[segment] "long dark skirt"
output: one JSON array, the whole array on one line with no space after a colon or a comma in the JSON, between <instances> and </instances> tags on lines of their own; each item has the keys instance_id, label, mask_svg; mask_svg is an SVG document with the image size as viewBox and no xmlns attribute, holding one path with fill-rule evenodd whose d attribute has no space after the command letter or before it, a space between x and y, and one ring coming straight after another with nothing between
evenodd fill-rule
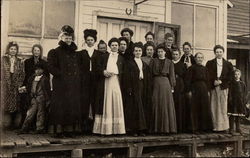
<instances>
[{"instance_id":1,"label":"long dark skirt","mask_svg":"<svg viewBox=\"0 0 250 158\"><path fill-rule=\"evenodd\" d=\"M167 77L154 77L153 93L152 100L153 104L152 119L152 127L151 132L158 133L175 133L177 132L176 119L175 110L172 92L171 93L171 88L169 80Z\"/></svg>"},{"instance_id":2,"label":"long dark skirt","mask_svg":"<svg viewBox=\"0 0 250 158\"><path fill-rule=\"evenodd\" d=\"M199 81L192 84L192 96L191 103L192 101L191 110L191 127L193 132L196 131L207 131L212 130L212 123L211 110L209 102L208 90L205 82L201 81Z\"/></svg>"},{"instance_id":3,"label":"long dark skirt","mask_svg":"<svg viewBox=\"0 0 250 158\"><path fill-rule=\"evenodd\" d=\"M174 100L176 116L177 125L177 129L178 133L185 132L186 130L186 125L187 119L186 121L187 115L186 106L185 102L184 87L184 83L182 78L176 78L176 85L175 87L173 96Z\"/></svg>"},{"instance_id":4,"label":"long dark skirt","mask_svg":"<svg viewBox=\"0 0 250 158\"><path fill-rule=\"evenodd\" d=\"M126 106L124 109L125 119L125 123L126 131L129 132L135 132L145 130L147 129L147 127L144 110L146 109L143 106L142 100L143 88L143 82L142 79L139 83L139 95L137 96L136 97L133 93L134 96L130 96L134 98L131 99L132 103L130 104L126 104Z\"/></svg>"}]
</instances>

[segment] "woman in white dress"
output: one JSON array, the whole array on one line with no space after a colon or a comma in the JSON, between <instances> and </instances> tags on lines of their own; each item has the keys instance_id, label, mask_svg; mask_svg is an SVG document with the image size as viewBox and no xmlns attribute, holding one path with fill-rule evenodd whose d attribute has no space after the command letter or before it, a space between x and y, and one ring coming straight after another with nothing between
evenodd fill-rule
<instances>
[{"instance_id":1,"label":"woman in white dress","mask_svg":"<svg viewBox=\"0 0 250 158\"><path fill-rule=\"evenodd\" d=\"M98 66L97 73L99 81L98 80L96 99L95 107L96 111L95 120L93 129L93 133L98 134L104 135L121 134L125 134L125 126L124 119L123 104L121 91L120 84L120 80L122 73L124 60L122 56L118 54L119 43L119 39L113 38L107 43L112 51L108 54L103 54L103 55L98 62Z\"/></svg>"}]
</instances>

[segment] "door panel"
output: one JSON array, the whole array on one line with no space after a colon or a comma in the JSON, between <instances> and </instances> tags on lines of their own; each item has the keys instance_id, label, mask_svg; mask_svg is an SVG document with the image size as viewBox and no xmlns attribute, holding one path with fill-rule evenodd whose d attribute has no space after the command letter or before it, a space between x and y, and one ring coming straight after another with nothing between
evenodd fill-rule
<instances>
[{"instance_id":1,"label":"door panel","mask_svg":"<svg viewBox=\"0 0 250 158\"><path fill-rule=\"evenodd\" d=\"M130 29L134 31L134 35L132 39L132 41L137 42L141 41L141 42L145 43L145 37L144 39L145 34L149 31L152 31L152 24L154 23L140 22L130 21L126 21L125 23L125 27L129 27Z\"/></svg>"},{"instance_id":2,"label":"door panel","mask_svg":"<svg viewBox=\"0 0 250 158\"><path fill-rule=\"evenodd\" d=\"M108 40L109 40L113 37L120 37L120 31L124 26L124 21L122 20L106 18L98 18L97 30L98 34L97 37L98 35L98 40L102 39L103 40L106 42L108 42Z\"/></svg>"},{"instance_id":3,"label":"door panel","mask_svg":"<svg viewBox=\"0 0 250 158\"><path fill-rule=\"evenodd\" d=\"M149 31L152 31L152 25L153 23L148 22L144 22L124 20L117 19L105 18L98 17L97 32L98 30L98 40L102 39L103 40L106 42L107 42L113 37L117 37L118 38L121 36L120 33L121 30L126 27L130 28L134 32L134 36L132 37L132 41L136 42L140 41L144 43L145 43L144 35Z\"/></svg>"}]
</instances>

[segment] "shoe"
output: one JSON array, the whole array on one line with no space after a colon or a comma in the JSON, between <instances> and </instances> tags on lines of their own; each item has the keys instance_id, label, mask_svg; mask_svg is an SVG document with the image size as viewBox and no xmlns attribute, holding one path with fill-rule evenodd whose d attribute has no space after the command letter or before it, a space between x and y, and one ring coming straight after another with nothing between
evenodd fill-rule
<instances>
[{"instance_id":1,"label":"shoe","mask_svg":"<svg viewBox=\"0 0 250 158\"><path fill-rule=\"evenodd\" d=\"M36 134L45 134L45 130L37 130L33 133Z\"/></svg>"},{"instance_id":2,"label":"shoe","mask_svg":"<svg viewBox=\"0 0 250 158\"><path fill-rule=\"evenodd\" d=\"M138 134L136 133L133 134L134 137L138 137Z\"/></svg>"},{"instance_id":3,"label":"shoe","mask_svg":"<svg viewBox=\"0 0 250 158\"><path fill-rule=\"evenodd\" d=\"M139 136L145 137L147 135L144 133L139 133Z\"/></svg>"},{"instance_id":4,"label":"shoe","mask_svg":"<svg viewBox=\"0 0 250 158\"><path fill-rule=\"evenodd\" d=\"M28 134L29 133L28 130L21 129L17 131L17 133L16 131L17 135L24 134Z\"/></svg>"},{"instance_id":5,"label":"shoe","mask_svg":"<svg viewBox=\"0 0 250 158\"><path fill-rule=\"evenodd\" d=\"M63 134L64 136L70 138L74 138L75 136L73 133L67 132Z\"/></svg>"},{"instance_id":6,"label":"shoe","mask_svg":"<svg viewBox=\"0 0 250 158\"><path fill-rule=\"evenodd\" d=\"M54 138L64 138L64 137L63 133L55 133L51 136Z\"/></svg>"},{"instance_id":7,"label":"shoe","mask_svg":"<svg viewBox=\"0 0 250 158\"><path fill-rule=\"evenodd\" d=\"M241 129L236 129L236 132L240 134L242 134L242 133Z\"/></svg>"}]
</instances>

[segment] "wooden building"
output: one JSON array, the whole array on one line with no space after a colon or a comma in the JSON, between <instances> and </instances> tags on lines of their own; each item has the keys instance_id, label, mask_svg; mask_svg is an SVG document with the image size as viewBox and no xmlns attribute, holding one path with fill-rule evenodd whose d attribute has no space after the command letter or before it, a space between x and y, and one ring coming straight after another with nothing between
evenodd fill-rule
<instances>
[{"instance_id":1,"label":"wooden building","mask_svg":"<svg viewBox=\"0 0 250 158\"><path fill-rule=\"evenodd\" d=\"M240 69L242 72L242 80L246 83L248 87L248 91L250 91L250 0L231 0L233 7L228 10L228 40L227 44L228 54L228 59L230 59L236 68Z\"/></svg>"},{"instance_id":2,"label":"wooden building","mask_svg":"<svg viewBox=\"0 0 250 158\"><path fill-rule=\"evenodd\" d=\"M83 45L83 30L87 28L97 29L98 33L98 40L102 39L106 41L114 36L119 37L121 28L130 27L135 33L132 41L141 41L145 43L144 36L147 31L152 31L156 33L157 42L162 42L164 33L171 32L176 35L176 43L180 45L185 41L189 41L193 45L194 49L193 53L199 51L204 52L207 60L211 59L213 55L212 49L215 44L220 44L226 47L227 41L227 12L229 0L215 0L211 1L203 0L104 0L31 0L3 0L1 6L2 15L1 50L1 54L5 53L5 48L8 42L13 40L18 42L22 48L20 50L23 55L30 55L30 51L33 44L40 43L44 48L44 55L46 58L48 50L57 46L58 40L58 35L62 26L66 24L73 26L75 30L76 38L76 42L80 50Z\"/></svg>"}]
</instances>

